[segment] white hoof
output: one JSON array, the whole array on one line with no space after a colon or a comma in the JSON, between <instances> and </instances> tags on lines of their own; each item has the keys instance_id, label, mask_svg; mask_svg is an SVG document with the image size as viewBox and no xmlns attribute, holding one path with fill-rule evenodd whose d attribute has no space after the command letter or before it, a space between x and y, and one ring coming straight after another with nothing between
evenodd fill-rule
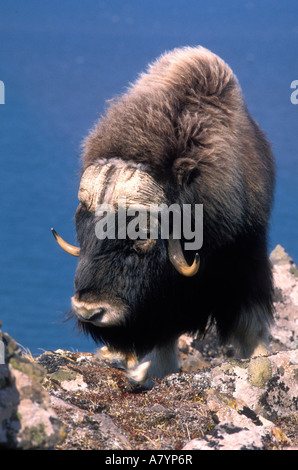
<instances>
[{"instance_id":1,"label":"white hoof","mask_svg":"<svg viewBox=\"0 0 298 470\"><path fill-rule=\"evenodd\" d=\"M162 346L155 347L150 353L146 355L140 363L135 366L128 368L127 374L130 381L134 384L146 389L150 389L154 386L155 380L153 379L161 379L165 376L179 371L177 348L177 340L172 341L172 342Z\"/></svg>"}]
</instances>

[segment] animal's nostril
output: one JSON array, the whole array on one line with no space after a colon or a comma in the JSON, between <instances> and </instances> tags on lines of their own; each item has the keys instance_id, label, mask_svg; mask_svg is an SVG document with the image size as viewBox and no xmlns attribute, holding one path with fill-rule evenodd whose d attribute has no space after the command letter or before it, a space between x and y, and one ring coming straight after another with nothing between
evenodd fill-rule
<instances>
[{"instance_id":1,"label":"animal's nostril","mask_svg":"<svg viewBox=\"0 0 298 470\"><path fill-rule=\"evenodd\" d=\"M106 311L106 309L104 308L100 308L90 316L88 317L88 321L99 321L101 320L103 316Z\"/></svg>"}]
</instances>

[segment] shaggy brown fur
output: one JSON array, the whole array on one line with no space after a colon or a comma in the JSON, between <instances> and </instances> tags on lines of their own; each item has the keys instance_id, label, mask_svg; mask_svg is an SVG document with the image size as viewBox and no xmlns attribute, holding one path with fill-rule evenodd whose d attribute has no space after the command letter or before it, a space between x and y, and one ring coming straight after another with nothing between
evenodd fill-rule
<instances>
[{"instance_id":1,"label":"shaggy brown fur","mask_svg":"<svg viewBox=\"0 0 298 470\"><path fill-rule=\"evenodd\" d=\"M164 240L156 240L142 255L130 241L120 240L101 242L94 235L95 216L82 204L76 213L76 222L81 255L75 279L76 305L81 301L81 312L86 312L86 301L104 305L100 312L108 312L112 321L105 328L83 321L83 328L95 338L118 350L143 354L155 348L152 361L159 365L149 367L149 374L163 375L173 369L174 356L169 353L176 338L183 332L203 331L210 318L215 320L221 340L233 340L244 355L249 355L261 343L268 341L268 325L272 318L272 278L267 253L267 232L274 185L274 163L269 144L258 126L247 111L238 81L226 63L206 49L200 47L178 49L164 55L148 68L124 95L112 102L84 143L83 172L89 166L110 164L109 173L111 183L123 166L147 173L162 191L168 204L204 204L204 242L200 251L201 263L199 273L193 278L185 278L176 272L167 257L167 246Z\"/></svg>"},{"instance_id":2,"label":"shaggy brown fur","mask_svg":"<svg viewBox=\"0 0 298 470\"><path fill-rule=\"evenodd\" d=\"M169 181L177 186L178 191L187 192L189 182L197 187L192 190L197 196L191 202L204 204L204 211L219 229L218 220L225 236L232 236L243 224L243 217L247 226L255 226L257 220L262 225L268 222L272 197L274 177L273 159L269 146L260 129L248 114L237 79L225 62L206 49L199 47L178 49L163 56L150 66L147 73L142 74L126 94L111 104L104 118L100 120L85 142L83 160L84 168L100 158L109 159L113 157L144 164L151 173L165 185ZM218 232L214 243L221 238ZM180 199L181 193L177 193L176 197ZM168 203L178 202L173 200Z\"/></svg>"}]
</instances>

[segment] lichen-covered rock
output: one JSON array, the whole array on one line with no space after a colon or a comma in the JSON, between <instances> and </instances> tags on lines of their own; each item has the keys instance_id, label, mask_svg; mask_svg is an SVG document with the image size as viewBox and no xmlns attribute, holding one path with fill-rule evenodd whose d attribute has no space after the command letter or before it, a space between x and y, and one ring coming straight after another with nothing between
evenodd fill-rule
<instances>
[{"instance_id":1,"label":"lichen-covered rock","mask_svg":"<svg viewBox=\"0 0 298 470\"><path fill-rule=\"evenodd\" d=\"M250 384L257 387L261 388L265 388L265 387L268 382L272 377L272 368L271 361L266 357L261 356L259 357L255 357L251 359L248 368L248 374L247 378Z\"/></svg>"},{"instance_id":2,"label":"lichen-covered rock","mask_svg":"<svg viewBox=\"0 0 298 470\"><path fill-rule=\"evenodd\" d=\"M190 373L173 374L156 383L152 390L145 392L134 390L127 380L123 371L112 368L92 354L87 355L60 351L45 353L37 360L49 369L43 381L45 388L51 393L51 404L64 425L67 437L59 449L136 449L167 450L214 449L218 450L231 449L279 449L296 445L298 440L283 431L279 424L292 422L292 429L297 429L297 358L296 351L284 351L265 357L239 361L234 360Z\"/></svg>"},{"instance_id":3,"label":"lichen-covered rock","mask_svg":"<svg viewBox=\"0 0 298 470\"><path fill-rule=\"evenodd\" d=\"M185 446L184 450L195 449L210 449L217 450L234 449L243 450L256 449L263 450L269 447L280 448L291 443L291 439L276 425L284 419L293 421L295 429L297 429L298 395L297 369L298 351L284 351L267 357L260 357L242 361L232 361L210 369L203 374L210 384L210 388L207 394L207 402L209 409L213 411L214 416L218 423L209 435L205 435L202 439L192 441Z\"/></svg>"},{"instance_id":4,"label":"lichen-covered rock","mask_svg":"<svg viewBox=\"0 0 298 470\"><path fill-rule=\"evenodd\" d=\"M230 423L217 425L211 434L205 436L201 439L196 439L189 442L183 449L184 451L191 450L266 450L266 441L271 441L272 437L272 434L268 428L263 428L262 432L245 428L245 426L238 427L233 424L233 422L228 422Z\"/></svg>"},{"instance_id":5,"label":"lichen-covered rock","mask_svg":"<svg viewBox=\"0 0 298 470\"><path fill-rule=\"evenodd\" d=\"M273 266L273 276L275 287L275 321L271 329L272 338L271 345L273 351L290 350L294 350L298 348L298 270L293 261L279 244L270 255L270 259Z\"/></svg>"},{"instance_id":6,"label":"lichen-covered rock","mask_svg":"<svg viewBox=\"0 0 298 470\"><path fill-rule=\"evenodd\" d=\"M37 360L49 371L43 381L44 387L50 392L52 406L63 423L66 431L66 439L58 449L98 449L102 450L155 449L177 449L187 443L191 437L201 436L214 426L213 414L206 406L201 382L192 380L192 374L173 375L162 381L158 381L151 391L142 391L134 388L128 381L123 370L116 369L99 360L97 356L58 350L42 354ZM65 388L65 376L73 379L68 381L75 386ZM64 374L66 370L76 372L76 376ZM61 381L57 380L57 372L62 369ZM75 384L84 382L85 387L76 388Z\"/></svg>"},{"instance_id":7,"label":"lichen-covered rock","mask_svg":"<svg viewBox=\"0 0 298 470\"><path fill-rule=\"evenodd\" d=\"M45 370L35 361L24 357L13 339L8 334L0 332L0 340L5 347L5 364L0 364L0 447L5 448L28 449L50 449L55 447L63 438L63 428L54 410L51 408L49 395L42 386L42 381L45 375Z\"/></svg>"}]
</instances>

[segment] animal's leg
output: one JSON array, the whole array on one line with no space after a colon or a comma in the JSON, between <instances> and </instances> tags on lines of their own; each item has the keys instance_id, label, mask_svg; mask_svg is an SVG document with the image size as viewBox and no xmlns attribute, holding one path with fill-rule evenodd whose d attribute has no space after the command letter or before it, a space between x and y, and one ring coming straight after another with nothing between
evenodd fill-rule
<instances>
[{"instance_id":1,"label":"animal's leg","mask_svg":"<svg viewBox=\"0 0 298 470\"><path fill-rule=\"evenodd\" d=\"M147 389L153 388L154 382L154 378L162 378L172 373L178 372L179 368L178 361L177 340L175 339L162 346L157 346L141 360L139 364L135 367L128 369L128 377L131 382Z\"/></svg>"},{"instance_id":2,"label":"animal's leg","mask_svg":"<svg viewBox=\"0 0 298 470\"><path fill-rule=\"evenodd\" d=\"M243 358L247 358L253 356L267 355L271 353L269 342L269 323L268 318L269 316L263 308L257 305L249 312L243 312L239 319L238 324L231 337L230 340L234 345L239 356Z\"/></svg>"},{"instance_id":3,"label":"animal's leg","mask_svg":"<svg viewBox=\"0 0 298 470\"><path fill-rule=\"evenodd\" d=\"M106 346L104 346L97 350L97 356L102 360L109 364L111 366L116 368L125 369L133 367L138 363L137 360L136 356L132 355L128 355L118 352L116 352L110 349Z\"/></svg>"}]
</instances>

